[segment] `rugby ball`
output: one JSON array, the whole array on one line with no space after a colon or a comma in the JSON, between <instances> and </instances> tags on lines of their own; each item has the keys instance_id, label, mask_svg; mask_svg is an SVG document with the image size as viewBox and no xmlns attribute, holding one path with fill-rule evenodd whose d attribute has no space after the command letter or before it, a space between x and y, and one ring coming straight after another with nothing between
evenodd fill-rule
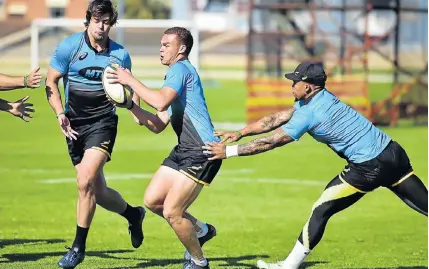
<instances>
[{"instance_id":1,"label":"rugby ball","mask_svg":"<svg viewBox=\"0 0 429 269\"><path fill-rule=\"evenodd\" d=\"M107 79L108 72L106 71L113 70L115 69L113 68L120 68L119 66L115 66L113 67L109 65L103 70L102 80L103 88L108 99L116 105L121 107L122 106L128 106L126 105L133 101L132 100L133 93L132 89L123 86L122 84L118 83L110 83L108 77Z\"/></svg>"}]
</instances>

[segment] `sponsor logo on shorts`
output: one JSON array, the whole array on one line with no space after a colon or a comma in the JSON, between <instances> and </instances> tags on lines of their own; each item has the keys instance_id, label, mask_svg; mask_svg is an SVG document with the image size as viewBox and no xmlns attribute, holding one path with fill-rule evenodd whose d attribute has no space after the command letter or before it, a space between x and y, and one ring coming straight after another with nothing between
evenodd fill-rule
<instances>
[{"instance_id":1,"label":"sponsor logo on shorts","mask_svg":"<svg viewBox=\"0 0 429 269\"><path fill-rule=\"evenodd\" d=\"M110 139L109 141L105 141L101 143L100 144L101 147L107 149L108 149L109 143L110 145Z\"/></svg>"},{"instance_id":2,"label":"sponsor logo on shorts","mask_svg":"<svg viewBox=\"0 0 429 269\"><path fill-rule=\"evenodd\" d=\"M200 165L201 166L192 166L187 168L187 170L195 175L196 175L197 171L199 171L203 169L204 168Z\"/></svg>"}]
</instances>

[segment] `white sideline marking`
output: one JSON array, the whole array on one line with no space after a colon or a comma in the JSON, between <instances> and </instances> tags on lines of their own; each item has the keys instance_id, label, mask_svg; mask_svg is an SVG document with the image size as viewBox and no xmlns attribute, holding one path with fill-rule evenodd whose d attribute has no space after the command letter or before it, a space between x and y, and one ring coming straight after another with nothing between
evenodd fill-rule
<instances>
[{"instance_id":1,"label":"white sideline marking","mask_svg":"<svg viewBox=\"0 0 429 269\"><path fill-rule=\"evenodd\" d=\"M153 176L153 174L141 173L143 174L135 173L137 174L131 173L107 173L106 172L105 177L107 181L120 181L138 179L151 179ZM65 178L60 178L46 179L39 181L42 183L48 184L52 184L67 183L76 182L76 178L74 177L67 177ZM228 170L222 171L218 174L221 175L227 175L248 174L253 172L255 170L251 169L238 169L236 170ZM46 173L50 172L46 169Z\"/></svg>"},{"instance_id":2,"label":"white sideline marking","mask_svg":"<svg viewBox=\"0 0 429 269\"><path fill-rule=\"evenodd\" d=\"M289 185L322 186L326 184L326 183L319 181L301 179L279 178L248 178L228 177L230 176L220 174L219 177L223 182L244 183L259 184L284 184ZM107 181L121 181L139 179L145 179L143 180L151 179L153 175L151 174L109 174L105 176ZM76 180L76 178L58 178L54 179L50 179L42 180L39 182L46 184L74 183Z\"/></svg>"},{"instance_id":3,"label":"white sideline marking","mask_svg":"<svg viewBox=\"0 0 429 269\"><path fill-rule=\"evenodd\" d=\"M321 186L326 185L326 183L319 181L309 180L305 180L285 178L235 178L226 177L221 175L219 176L223 182L245 183L249 183L254 184L254 183L267 184L281 184L292 185ZM106 175L106 181L121 181L137 179L151 179L153 175L151 174L123 174L119 175ZM56 184L76 182L76 178L58 178L54 179L41 180L40 182L46 184Z\"/></svg>"},{"instance_id":4,"label":"white sideline marking","mask_svg":"<svg viewBox=\"0 0 429 269\"><path fill-rule=\"evenodd\" d=\"M153 174L106 174L105 176L106 180L110 181L115 180L123 180L142 179L148 179L152 178ZM67 178L61 178L49 179L41 180L40 182L42 183L49 184L68 183L72 182L76 182L76 178L74 177L71 177Z\"/></svg>"}]
</instances>

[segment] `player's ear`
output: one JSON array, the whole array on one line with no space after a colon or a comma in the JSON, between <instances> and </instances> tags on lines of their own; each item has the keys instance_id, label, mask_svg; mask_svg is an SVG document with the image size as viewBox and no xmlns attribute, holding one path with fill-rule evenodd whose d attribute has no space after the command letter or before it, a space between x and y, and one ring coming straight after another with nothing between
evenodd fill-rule
<instances>
[{"instance_id":1,"label":"player's ear","mask_svg":"<svg viewBox=\"0 0 429 269\"><path fill-rule=\"evenodd\" d=\"M310 94L312 91L312 89L308 83L305 84L306 92L308 94Z\"/></svg>"},{"instance_id":2,"label":"player's ear","mask_svg":"<svg viewBox=\"0 0 429 269\"><path fill-rule=\"evenodd\" d=\"M187 48L186 45L181 45L179 51L180 54L186 53L185 52Z\"/></svg>"}]
</instances>

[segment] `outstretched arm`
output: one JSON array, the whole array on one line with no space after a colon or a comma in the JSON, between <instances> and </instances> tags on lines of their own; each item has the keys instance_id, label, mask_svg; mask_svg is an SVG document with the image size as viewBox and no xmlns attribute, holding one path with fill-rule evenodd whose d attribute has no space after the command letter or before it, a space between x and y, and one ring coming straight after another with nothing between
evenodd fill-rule
<instances>
[{"instance_id":1,"label":"outstretched arm","mask_svg":"<svg viewBox=\"0 0 429 269\"><path fill-rule=\"evenodd\" d=\"M205 154L212 155L208 160L224 159L235 156L245 156L254 155L274 149L274 148L282 146L294 141L294 139L284 133L282 129L278 129L270 135L255 139L245 144L236 145L232 146L227 146L221 143L212 143L210 142L203 146L204 152Z\"/></svg>"},{"instance_id":2,"label":"outstretched arm","mask_svg":"<svg viewBox=\"0 0 429 269\"><path fill-rule=\"evenodd\" d=\"M11 76L4 74L0 74L0 90L4 91L11 90L28 87L29 88L36 88L40 87L40 83L42 78L42 76L40 72L39 73L40 67L36 67L29 75L23 76Z\"/></svg>"},{"instance_id":3,"label":"outstretched arm","mask_svg":"<svg viewBox=\"0 0 429 269\"><path fill-rule=\"evenodd\" d=\"M290 109L278 112L274 114L264 117L256 122L255 122L236 132L227 132L219 131L215 132L215 136L223 136L222 142L235 142L246 136L251 136L269 132L276 129L280 126L288 122L292 116L295 110L294 108L290 108Z\"/></svg>"}]
</instances>

